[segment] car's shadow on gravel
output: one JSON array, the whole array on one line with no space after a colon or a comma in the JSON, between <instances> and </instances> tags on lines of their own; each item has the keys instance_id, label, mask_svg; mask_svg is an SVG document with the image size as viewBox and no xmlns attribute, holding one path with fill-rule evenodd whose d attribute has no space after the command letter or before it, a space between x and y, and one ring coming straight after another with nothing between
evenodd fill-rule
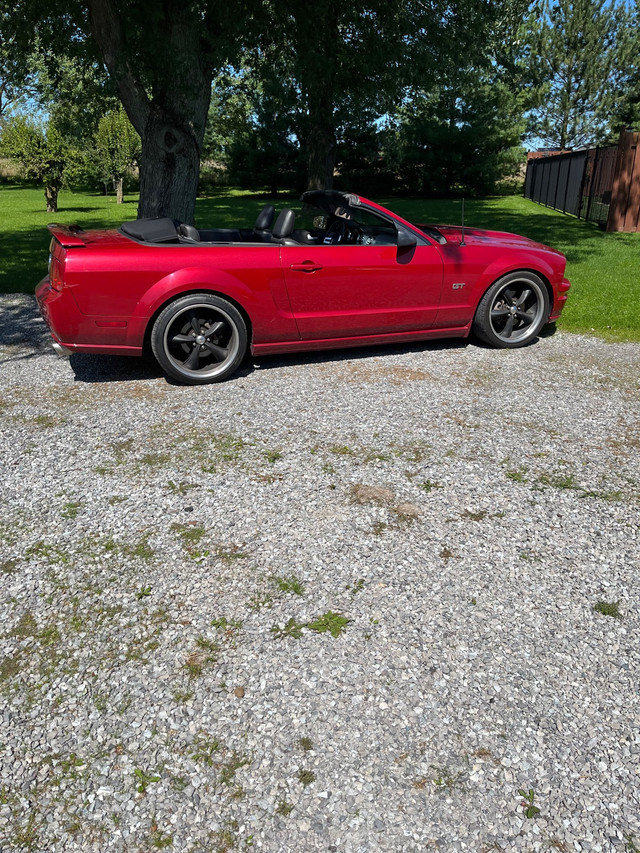
<instances>
[{"instance_id":1,"label":"car's shadow on gravel","mask_svg":"<svg viewBox=\"0 0 640 853\"><path fill-rule=\"evenodd\" d=\"M48 329L37 309L35 299L31 296L19 294L4 295L0 303L0 347L3 351L3 355L0 359L0 363L31 359L52 353L51 337Z\"/></svg>"},{"instance_id":2,"label":"car's shadow on gravel","mask_svg":"<svg viewBox=\"0 0 640 853\"><path fill-rule=\"evenodd\" d=\"M281 355L263 356L258 359L251 359L252 369L244 373L244 376L256 369L260 371L280 369L287 367L360 361L373 358L395 357L403 355L424 352L435 352L454 349L466 349L471 341L467 339L442 339L429 342L421 341L417 343L352 348L329 351L328 350Z\"/></svg>"},{"instance_id":3,"label":"car's shadow on gravel","mask_svg":"<svg viewBox=\"0 0 640 853\"><path fill-rule=\"evenodd\" d=\"M331 351L312 352L266 356L255 358L249 356L228 382L248 377L257 372L272 371L298 366L344 363L375 358L391 357L427 351L434 352L455 349L464 349L469 345L469 341L464 339L452 339L428 342L346 349ZM164 375L151 356L142 358L79 354L74 354L68 359L77 382L100 383L150 380ZM167 377L166 384L175 385L181 384Z\"/></svg>"}]
</instances>

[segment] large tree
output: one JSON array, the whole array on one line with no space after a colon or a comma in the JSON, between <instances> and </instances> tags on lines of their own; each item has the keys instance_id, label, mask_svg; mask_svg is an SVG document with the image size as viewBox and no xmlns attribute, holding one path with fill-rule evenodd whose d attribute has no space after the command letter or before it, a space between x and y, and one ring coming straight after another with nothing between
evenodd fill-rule
<instances>
[{"instance_id":1,"label":"large tree","mask_svg":"<svg viewBox=\"0 0 640 853\"><path fill-rule=\"evenodd\" d=\"M532 134L549 146L562 149L579 147L605 140L617 96L614 72L617 66L619 45L618 32L626 14L624 6L612 0L545 0L537 23L529 35L533 49L531 54L535 72L545 87L544 100L533 116Z\"/></svg>"},{"instance_id":2,"label":"large tree","mask_svg":"<svg viewBox=\"0 0 640 853\"><path fill-rule=\"evenodd\" d=\"M167 215L188 222L193 221L201 151L214 71L234 56L241 36L251 32L254 10L240 0L228 0L224 4L197 0L160 0L150 3L145 0L16 0L10 10L8 0L2 0L1 35L9 35L15 52L31 50L34 32L48 53L78 56L88 65L97 62L104 64L127 114L142 140L140 171L141 194L139 216Z\"/></svg>"},{"instance_id":3,"label":"large tree","mask_svg":"<svg viewBox=\"0 0 640 853\"><path fill-rule=\"evenodd\" d=\"M0 146L0 153L16 162L25 178L36 182L44 187L47 212L57 212L58 194L81 157L71 141L61 134L53 120L44 125L38 123L22 115L10 119L4 124Z\"/></svg>"}]
</instances>

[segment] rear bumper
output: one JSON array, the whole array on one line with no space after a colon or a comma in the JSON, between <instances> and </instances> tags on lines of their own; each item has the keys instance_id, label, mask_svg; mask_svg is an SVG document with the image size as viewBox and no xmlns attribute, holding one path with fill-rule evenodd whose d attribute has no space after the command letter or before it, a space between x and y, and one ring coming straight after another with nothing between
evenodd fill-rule
<instances>
[{"instance_id":1,"label":"rear bumper","mask_svg":"<svg viewBox=\"0 0 640 853\"><path fill-rule=\"evenodd\" d=\"M57 355L64 357L69 357L73 351L65 347L61 344L54 340L52 343L52 346Z\"/></svg>"},{"instance_id":2,"label":"rear bumper","mask_svg":"<svg viewBox=\"0 0 640 853\"><path fill-rule=\"evenodd\" d=\"M59 355L68 356L74 353L85 353L136 356L142 355L142 346L129 346L121 340L127 333L127 321L115 322L110 317L105 321L98 317L88 317L80 312L71 292L67 287L59 291L52 288L48 275L36 287L35 294L39 309L52 335L54 349Z\"/></svg>"}]
</instances>

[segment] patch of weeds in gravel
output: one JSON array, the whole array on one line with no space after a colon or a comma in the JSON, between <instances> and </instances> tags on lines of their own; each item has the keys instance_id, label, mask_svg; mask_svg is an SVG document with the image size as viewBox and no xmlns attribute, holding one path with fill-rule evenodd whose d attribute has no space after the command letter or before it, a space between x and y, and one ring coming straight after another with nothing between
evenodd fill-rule
<instances>
[{"instance_id":1,"label":"patch of weeds in gravel","mask_svg":"<svg viewBox=\"0 0 640 853\"><path fill-rule=\"evenodd\" d=\"M292 574L288 576L280 576L272 575L261 578L258 583L258 587L256 591L250 598L248 602L249 609L254 612L258 612L262 609L268 607L272 607L275 603L282 595L295 594L300 596L304 595L304 586L298 577Z\"/></svg>"},{"instance_id":2,"label":"patch of weeds in gravel","mask_svg":"<svg viewBox=\"0 0 640 853\"><path fill-rule=\"evenodd\" d=\"M42 429L49 429L66 423L66 418L62 417L56 417L49 415L43 414L35 417L30 420L31 423Z\"/></svg>"},{"instance_id":3,"label":"patch of weeds in gravel","mask_svg":"<svg viewBox=\"0 0 640 853\"><path fill-rule=\"evenodd\" d=\"M517 468L511 469L507 469L505 472L506 477L511 480L515 482L524 484L528 482L527 476L526 476L529 472L527 466L520 466Z\"/></svg>"},{"instance_id":4,"label":"patch of weeds in gravel","mask_svg":"<svg viewBox=\"0 0 640 853\"><path fill-rule=\"evenodd\" d=\"M297 639L301 637L305 628L316 633L330 633L332 637L337 638L341 635L346 626L351 620L347 617L329 610L324 614L309 622L305 623L298 622L292 617L283 625L277 625L272 626L271 630L276 639L291 637Z\"/></svg>"},{"instance_id":5,"label":"patch of weeds in gravel","mask_svg":"<svg viewBox=\"0 0 640 853\"><path fill-rule=\"evenodd\" d=\"M148 452L136 460L136 465L138 469L158 469L166 466L173 461L170 454L161 452Z\"/></svg>"},{"instance_id":6,"label":"patch of weeds in gravel","mask_svg":"<svg viewBox=\"0 0 640 853\"><path fill-rule=\"evenodd\" d=\"M124 543L121 547L122 554L126 557L145 561L149 561L153 559L155 555L155 550L149 544L149 534L143 534L137 542L131 543Z\"/></svg>"},{"instance_id":7,"label":"patch of weeds in gravel","mask_svg":"<svg viewBox=\"0 0 640 853\"><path fill-rule=\"evenodd\" d=\"M50 565L65 564L69 564L69 557L59 546L47 543L43 540L38 540L25 550L25 558L30 559Z\"/></svg>"},{"instance_id":8,"label":"patch of weeds in gravel","mask_svg":"<svg viewBox=\"0 0 640 853\"><path fill-rule=\"evenodd\" d=\"M271 630L276 639L290 638L299 639L303 634L303 630L306 626L306 623L300 623L292 616L283 626L277 625L272 626Z\"/></svg>"},{"instance_id":9,"label":"patch of weeds in gravel","mask_svg":"<svg viewBox=\"0 0 640 853\"><path fill-rule=\"evenodd\" d=\"M140 768L134 768L134 776L137 792L142 794L146 793L148 786L161 780L161 776L146 772Z\"/></svg>"},{"instance_id":10,"label":"patch of weeds in gravel","mask_svg":"<svg viewBox=\"0 0 640 853\"><path fill-rule=\"evenodd\" d=\"M594 604L592 609L596 612L602 615L618 619L623 618L619 608L620 600L616 602L611 602L599 601L595 604Z\"/></svg>"},{"instance_id":11,"label":"patch of weeds in gravel","mask_svg":"<svg viewBox=\"0 0 640 853\"><path fill-rule=\"evenodd\" d=\"M3 638L17 641L19 647L0 661L0 687L17 689L18 685L13 685L13 680L20 675L25 676L23 680L27 685L27 694L31 694L42 680L47 681L64 657L64 652L59 648L61 636L57 620L38 625L31 610L25 610L15 625L3 634ZM26 676L33 674L38 676L32 682Z\"/></svg>"},{"instance_id":12,"label":"patch of weeds in gravel","mask_svg":"<svg viewBox=\"0 0 640 853\"><path fill-rule=\"evenodd\" d=\"M414 463L420 463L425 461L430 455L432 448L431 444L421 441L414 441L410 442L391 445L393 454L398 457L406 461Z\"/></svg>"},{"instance_id":13,"label":"patch of weeds in gravel","mask_svg":"<svg viewBox=\"0 0 640 853\"><path fill-rule=\"evenodd\" d=\"M455 553L453 551L449 546L445 544L442 548L440 552L440 556L445 562L453 558L457 558Z\"/></svg>"},{"instance_id":14,"label":"patch of weeds in gravel","mask_svg":"<svg viewBox=\"0 0 640 853\"><path fill-rule=\"evenodd\" d=\"M211 849L211 853L228 853L231 851L239 851L251 849L253 846L253 835L242 837L240 833L240 825L238 821L234 819L226 822L225 826L209 834L209 841L214 845Z\"/></svg>"},{"instance_id":15,"label":"patch of weeds in gravel","mask_svg":"<svg viewBox=\"0 0 640 853\"><path fill-rule=\"evenodd\" d=\"M464 771L459 770L455 770L446 765L431 765L432 775L419 778L413 782L413 788L417 790L424 790L427 786L432 785L437 790L443 792L450 792L456 790L464 790Z\"/></svg>"},{"instance_id":16,"label":"patch of weeds in gravel","mask_svg":"<svg viewBox=\"0 0 640 853\"><path fill-rule=\"evenodd\" d=\"M17 559L11 558L0 561L0 572L7 575L12 574L16 571L18 564Z\"/></svg>"},{"instance_id":17,"label":"patch of weeds in gravel","mask_svg":"<svg viewBox=\"0 0 640 853\"><path fill-rule=\"evenodd\" d=\"M235 619L228 620L225 616L211 620L211 626L223 632L226 638L231 639L241 630L243 623L241 620Z\"/></svg>"},{"instance_id":18,"label":"patch of weeds in gravel","mask_svg":"<svg viewBox=\"0 0 640 853\"><path fill-rule=\"evenodd\" d=\"M389 487L378 485L371 485L356 483L351 488L351 496L353 501L358 504L364 504L371 503L379 505L387 505L396 498L394 491Z\"/></svg>"},{"instance_id":19,"label":"patch of weeds in gravel","mask_svg":"<svg viewBox=\"0 0 640 853\"><path fill-rule=\"evenodd\" d=\"M640 853L640 848L635 842L635 835L632 833L624 833L625 847L625 853Z\"/></svg>"},{"instance_id":20,"label":"patch of weeds in gravel","mask_svg":"<svg viewBox=\"0 0 640 853\"><path fill-rule=\"evenodd\" d=\"M304 586L301 580L296 575L292 574L288 576L273 576L272 579L275 584L282 593L287 594L294 594L300 596L304 596Z\"/></svg>"},{"instance_id":21,"label":"patch of weeds in gravel","mask_svg":"<svg viewBox=\"0 0 640 853\"><path fill-rule=\"evenodd\" d=\"M574 474L570 472L557 472L552 474L544 473L539 475L536 482L541 486L547 486L561 490L576 490L581 489Z\"/></svg>"},{"instance_id":22,"label":"patch of weeds in gravel","mask_svg":"<svg viewBox=\"0 0 640 853\"><path fill-rule=\"evenodd\" d=\"M239 769L250 764L252 760L247 756L243 755L234 750L226 760L220 763L217 767L219 771L219 779L220 783L226 786L230 786L235 779L235 775Z\"/></svg>"},{"instance_id":23,"label":"patch of weeds in gravel","mask_svg":"<svg viewBox=\"0 0 640 853\"><path fill-rule=\"evenodd\" d=\"M220 650L220 644L216 641L201 636L196 639L195 644L197 648L189 653L186 659L184 666L188 674L191 679L198 678L203 674L205 667L217 662Z\"/></svg>"},{"instance_id":24,"label":"patch of weeds in gravel","mask_svg":"<svg viewBox=\"0 0 640 853\"><path fill-rule=\"evenodd\" d=\"M213 553L219 561L226 565L231 565L236 561L246 559L250 556L249 552L243 549L243 545L233 544L229 544L225 545L219 544L214 547Z\"/></svg>"},{"instance_id":25,"label":"patch of weeds in gravel","mask_svg":"<svg viewBox=\"0 0 640 853\"><path fill-rule=\"evenodd\" d=\"M220 740L207 732L202 732L197 734L192 745L193 751L190 756L194 762L203 764L209 767L213 767L217 760L221 745Z\"/></svg>"},{"instance_id":26,"label":"patch of weeds in gravel","mask_svg":"<svg viewBox=\"0 0 640 853\"><path fill-rule=\"evenodd\" d=\"M206 533L205 528L194 521L185 523L175 522L171 524L170 530L177 534L183 546L187 553L192 554L194 550Z\"/></svg>"},{"instance_id":27,"label":"patch of weeds in gravel","mask_svg":"<svg viewBox=\"0 0 640 853\"><path fill-rule=\"evenodd\" d=\"M190 490L198 488L197 485L190 483L186 481L181 481L177 484L171 480L169 480L167 486L168 491L177 494L184 496Z\"/></svg>"},{"instance_id":28,"label":"patch of weeds in gravel","mask_svg":"<svg viewBox=\"0 0 640 853\"><path fill-rule=\"evenodd\" d=\"M77 517L79 510L83 505L81 501L67 501L62 507L60 514L62 518L69 519L73 519Z\"/></svg>"},{"instance_id":29,"label":"patch of weeds in gravel","mask_svg":"<svg viewBox=\"0 0 640 853\"><path fill-rule=\"evenodd\" d=\"M311 738L307 736L302 736L296 741L296 745L305 752L313 750L313 742Z\"/></svg>"},{"instance_id":30,"label":"patch of weeds in gravel","mask_svg":"<svg viewBox=\"0 0 640 853\"><path fill-rule=\"evenodd\" d=\"M157 849L163 849L171 847L173 844L173 835L168 833L166 834L158 828L154 820L152 824L150 832L150 840L152 848Z\"/></svg>"},{"instance_id":31,"label":"patch of weeds in gravel","mask_svg":"<svg viewBox=\"0 0 640 853\"><path fill-rule=\"evenodd\" d=\"M438 481L432 481L431 479L427 479L427 480L420 484L420 488L427 493L429 493L436 489L440 489L444 488L442 484Z\"/></svg>"},{"instance_id":32,"label":"patch of weeds in gravel","mask_svg":"<svg viewBox=\"0 0 640 853\"><path fill-rule=\"evenodd\" d=\"M540 808L535 805L535 792L533 788L529 788L528 790L523 789L519 789L518 794L523 798L521 805L524 815L528 819L534 819L540 812Z\"/></svg>"},{"instance_id":33,"label":"patch of weeds in gravel","mask_svg":"<svg viewBox=\"0 0 640 853\"><path fill-rule=\"evenodd\" d=\"M350 591L352 596L354 596L363 590L365 585L365 578L360 578L352 584L347 584L345 588L348 591Z\"/></svg>"},{"instance_id":34,"label":"patch of weeds in gravel","mask_svg":"<svg viewBox=\"0 0 640 853\"><path fill-rule=\"evenodd\" d=\"M328 447L329 452L336 456L342 457L351 456L351 457L357 455L354 449L347 445L333 444Z\"/></svg>"},{"instance_id":35,"label":"patch of weeds in gravel","mask_svg":"<svg viewBox=\"0 0 640 853\"><path fill-rule=\"evenodd\" d=\"M302 769L300 769L297 775L298 780L299 780L305 788L315 781L316 777L313 771Z\"/></svg>"},{"instance_id":36,"label":"patch of weeds in gravel","mask_svg":"<svg viewBox=\"0 0 640 853\"><path fill-rule=\"evenodd\" d=\"M295 808L293 804L285 800L280 800L276 806L275 813L283 817L288 817L292 812Z\"/></svg>"},{"instance_id":37,"label":"patch of weeds in gravel","mask_svg":"<svg viewBox=\"0 0 640 853\"><path fill-rule=\"evenodd\" d=\"M273 464L282 458L283 455L281 451L277 449L266 449L262 454L268 463Z\"/></svg>"},{"instance_id":38,"label":"patch of weeds in gravel","mask_svg":"<svg viewBox=\"0 0 640 853\"><path fill-rule=\"evenodd\" d=\"M158 648L160 644L159 639L169 621L169 616L163 608L157 608L151 612L146 607L138 619L126 626L137 631L137 636L127 642L124 654L125 660L137 662L143 664L148 664L150 654Z\"/></svg>"}]
</instances>

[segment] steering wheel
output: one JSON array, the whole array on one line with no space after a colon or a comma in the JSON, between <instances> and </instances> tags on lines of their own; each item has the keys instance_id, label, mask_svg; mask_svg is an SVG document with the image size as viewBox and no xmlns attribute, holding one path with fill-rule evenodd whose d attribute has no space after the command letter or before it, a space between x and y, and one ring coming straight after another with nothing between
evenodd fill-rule
<instances>
[{"instance_id":1,"label":"steering wheel","mask_svg":"<svg viewBox=\"0 0 640 853\"><path fill-rule=\"evenodd\" d=\"M325 241L334 244L348 243L351 244L362 244L364 241L364 232L355 224L347 220L337 219L331 225L326 234Z\"/></svg>"},{"instance_id":2,"label":"steering wheel","mask_svg":"<svg viewBox=\"0 0 640 853\"><path fill-rule=\"evenodd\" d=\"M347 227L347 222L341 219L337 219L330 226L326 234L324 242L331 244L338 244L344 242L345 234Z\"/></svg>"}]
</instances>

